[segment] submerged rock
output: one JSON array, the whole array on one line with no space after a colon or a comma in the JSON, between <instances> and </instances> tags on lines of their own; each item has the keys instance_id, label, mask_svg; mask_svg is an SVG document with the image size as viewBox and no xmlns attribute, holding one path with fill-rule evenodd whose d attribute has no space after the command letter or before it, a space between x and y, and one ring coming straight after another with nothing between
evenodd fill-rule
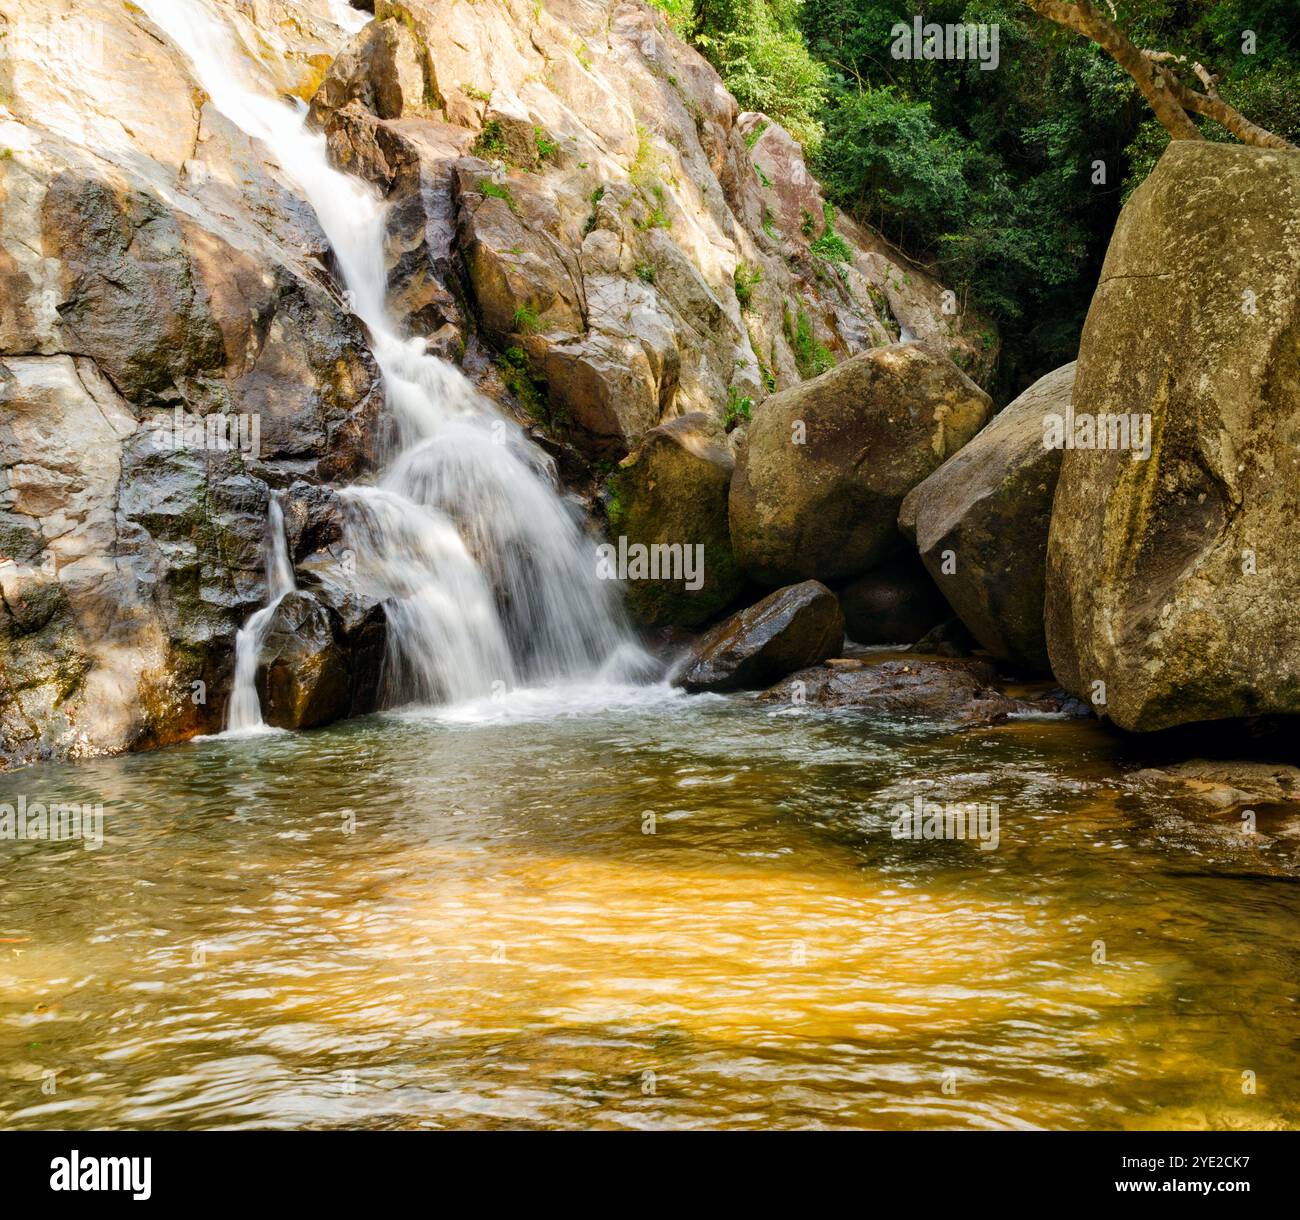
<instances>
[{"instance_id":1,"label":"submerged rock","mask_svg":"<svg viewBox=\"0 0 1300 1220\"><path fill-rule=\"evenodd\" d=\"M740 449L730 496L730 522L736 557L746 575L771 586L802 578L835 580L853 577L878 564L900 548L897 514L906 493L970 440L988 419L992 400L949 360L914 343L868 351L811 381L773 396L757 410Z\"/></svg>"},{"instance_id":2,"label":"submerged rock","mask_svg":"<svg viewBox=\"0 0 1300 1220\"><path fill-rule=\"evenodd\" d=\"M1003 410L975 438L908 494L899 513L899 528L916 543L927 571L969 630L990 654L1035 672L1046 672L1049 667L1043 619L1047 540L1062 450L1045 446L1045 417L1067 415L1076 374L1073 362L1039 380Z\"/></svg>"},{"instance_id":3,"label":"submerged rock","mask_svg":"<svg viewBox=\"0 0 1300 1220\"><path fill-rule=\"evenodd\" d=\"M995 689L995 671L989 662L974 660L943 660L872 661L840 658L831 664L800 670L758 697L766 703L811 704L826 707L862 709L882 713L940 719L956 719L964 723L991 723L1003 718L1019 705Z\"/></svg>"},{"instance_id":4,"label":"submerged rock","mask_svg":"<svg viewBox=\"0 0 1300 1220\"><path fill-rule=\"evenodd\" d=\"M759 696L759 702L855 709L885 715L949 721L964 725L1000 723L1013 713L1059 714L1064 709L1060 700L1049 698L1032 702L1008 697L997 688L995 668L989 662L975 659L953 660L918 659L875 661L850 658L833 660L827 664L800 670Z\"/></svg>"},{"instance_id":5,"label":"submerged rock","mask_svg":"<svg viewBox=\"0 0 1300 1220\"><path fill-rule=\"evenodd\" d=\"M1067 690L1098 703L1098 710L1124 729L1145 731L1198 721L1300 712L1300 553L1295 544L1300 491L1300 153L1175 140L1120 215L1083 333L1073 403L1076 417L1109 414L1154 439L1147 460L1135 449L1069 449L1063 459L1052 518L1047 567L1046 628L1052 670Z\"/></svg>"},{"instance_id":6,"label":"submerged rock","mask_svg":"<svg viewBox=\"0 0 1300 1220\"><path fill-rule=\"evenodd\" d=\"M844 619L835 595L819 582L809 581L779 590L708 631L695 645L691 659L677 680L680 685L695 691L759 688L792 671L834 655L843 645Z\"/></svg>"},{"instance_id":7,"label":"submerged rock","mask_svg":"<svg viewBox=\"0 0 1300 1220\"><path fill-rule=\"evenodd\" d=\"M609 531L615 542L624 537L630 546L691 548L692 557L700 560L694 590L682 579L630 580L626 586L627 605L635 620L646 626L695 626L716 616L738 595L742 584L731 550L727 502L734 461L721 428L709 415L693 412L649 431L635 453L626 459L609 479Z\"/></svg>"},{"instance_id":8,"label":"submerged rock","mask_svg":"<svg viewBox=\"0 0 1300 1220\"><path fill-rule=\"evenodd\" d=\"M1300 768L1293 765L1245 760L1214 760L1197 759L1162 767L1145 769L1132 773L1132 779L1160 788L1176 787L1210 809L1226 811L1253 806L1300 805Z\"/></svg>"}]
</instances>

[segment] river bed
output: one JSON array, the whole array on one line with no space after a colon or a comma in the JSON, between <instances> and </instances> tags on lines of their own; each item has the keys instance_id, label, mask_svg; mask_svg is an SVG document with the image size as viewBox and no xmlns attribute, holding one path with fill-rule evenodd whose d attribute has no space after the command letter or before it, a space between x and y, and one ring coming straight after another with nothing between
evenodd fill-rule
<instances>
[{"instance_id":1,"label":"river bed","mask_svg":"<svg viewBox=\"0 0 1300 1220\"><path fill-rule=\"evenodd\" d=\"M1287 825L1247 841L1230 820L1133 782L1119 741L1094 723L1029 719L971 732L651 689L526 694L448 712L374 716L310 733L205 740L149 754L32 768L0 777L0 800L103 802L104 843L0 842L0 1127L860 1128L1295 1127L1300 1116L1296 1039L1300 922ZM998 843L894 838L895 807L916 798L998 805Z\"/></svg>"}]
</instances>

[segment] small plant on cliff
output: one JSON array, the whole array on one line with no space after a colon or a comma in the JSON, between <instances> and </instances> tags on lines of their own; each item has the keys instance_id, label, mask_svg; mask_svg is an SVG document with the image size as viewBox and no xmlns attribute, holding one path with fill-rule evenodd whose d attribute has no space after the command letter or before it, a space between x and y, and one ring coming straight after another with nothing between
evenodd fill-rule
<instances>
[{"instance_id":1,"label":"small plant on cliff","mask_svg":"<svg viewBox=\"0 0 1300 1220\"><path fill-rule=\"evenodd\" d=\"M536 311L526 304L516 310L513 316L513 329L515 333L523 335L534 333L539 329L540 320Z\"/></svg>"},{"instance_id":2,"label":"small plant on cliff","mask_svg":"<svg viewBox=\"0 0 1300 1220\"><path fill-rule=\"evenodd\" d=\"M748 422L752 417L754 403L752 397L742 395L738 387L732 385L728 391L728 399L725 409L724 420L727 430L731 431L742 422Z\"/></svg>"},{"instance_id":3,"label":"small plant on cliff","mask_svg":"<svg viewBox=\"0 0 1300 1220\"><path fill-rule=\"evenodd\" d=\"M479 184L479 190L484 196L499 199L505 202L512 213L517 211L517 206L510 188L504 184L498 183L490 179L484 179Z\"/></svg>"},{"instance_id":4,"label":"small plant on cliff","mask_svg":"<svg viewBox=\"0 0 1300 1220\"><path fill-rule=\"evenodd\" d=\"M471 154L487 159L503 160L508 155L508 149L499 120L490 120L485 125L471 148Z\"/></svg>"},{"instance_id":5,"label":"small plant on cliff","mask_svg":"<svg viewBox=\"0 0 1300 1220\"><path fill-rule=\"evenodd\" d=\"M742 260L734 271L733 278L736 297L742 309L747 311L751 306L753 294L753 289L762 279L762 271L758 268L752 268Z\"/></svg>"},{"instance_id":6,"label":"small plant on cliff","mask_svg":"<svg viewBox=\"0 0 1300 1220\"><path fill-rule=\"evenodd\" d=\"M639 279L643 282L653 285L656 279L655 267L647 263L640 263L636 266L635 271Z\"/></svg>"},{"instance_id":7,"label":"small plant on cliff","mask_svg":"<svg viewBox=\"0 0 1300 1220\"><path fill-rule=\"evenodd\" d=\"M534 131L537 154L540 161L553 160L559 151L560 145L556 142L549 139L542 128L536 127Z\"/></svg>"},{"instance_id":8,"label":"small plant on cliff","mask_svg":"<svg viewBox=\"0 0 1300 1220\"><path fill-rule=\"evenodd\" d=\"M829 262L838 263L848 263L852 261L852 250L844 240L834 230L834 207L827 201L823 206L824 228L822 235L812 242L810 248L813 254Z\"/></svg>"},{"instance_id":9,"label":"small plant on cliff","mask_svg":"<svg viewBox=\"0 0 1300 1220\"><path fill-rule=\"evenodd\" d=\"M549 424L548 404L544 391L532 374L527 353L520 346L512 346L498 356L497 363L504 384L530 416L540 422Z\"/></svg>"},{"instance_id":10,"label":"small plant on cliff","mask_svg":"<svg viewBox=\"0 0 1300 1220\"><path fill-rule=\"evenodd\" d=\"M830 350L817 338L810 318L804 307L800 305L792 325L787 311L785 319L785 327L793 349L795 360L801 376L806 379L820 375L834 366L835 362Z\"/></svg>"}]
</instances>

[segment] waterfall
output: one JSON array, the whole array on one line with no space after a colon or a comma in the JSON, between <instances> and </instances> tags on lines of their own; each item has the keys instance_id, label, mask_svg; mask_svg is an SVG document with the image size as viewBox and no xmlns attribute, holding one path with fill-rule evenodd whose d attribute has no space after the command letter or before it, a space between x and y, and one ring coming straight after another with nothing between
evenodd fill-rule
<instances>
[{"instance_id":1,"label":"waterfall","mask_svg":"<svg viewBox=\"0 0 1300 1220\"><path fill-rule=\"evenodd\" d=\"M261 649L276 609L285 595L296 588L292 564L289 557L282 509L278 499L272 497L268 513L265 565L267 574L268 596L266 605L251 616L237 634L234 686L227 716L227 732L245 734L265 728L256 687L256 675Z\"/></svg>"},{"instance_id":2,"label":"waterfall","mask_svg":"<svg viewBox=\"0 0 1300 1220\"><path fill-rule=\"evenodd\" d=\"M385 600L389 641L385 679L386 703L465 703L525 686L630 682L646 672L649 659L630 640L615 587L598 579L594 550L577 515L559 496L550 460L453 365L426 353L424 340L404 337L387 307L386 206L370 183L337 171L328 162L325 136L306 127L306 107L280 101L257 76L256 59L204 0L140 0L141 7L187 56L214 105L249 136L262 142L313 208L336 256L353 310L367 328L398 430L398 450L375 486L358 485L344 490L358 586ZM272 600L240 631L240 649L253 649L255 627L270 617ZM238 662L256 671L256 653L243 650ZM275 582L268 576L268 597L276 599Z\"/></svg>"}]
</instances>

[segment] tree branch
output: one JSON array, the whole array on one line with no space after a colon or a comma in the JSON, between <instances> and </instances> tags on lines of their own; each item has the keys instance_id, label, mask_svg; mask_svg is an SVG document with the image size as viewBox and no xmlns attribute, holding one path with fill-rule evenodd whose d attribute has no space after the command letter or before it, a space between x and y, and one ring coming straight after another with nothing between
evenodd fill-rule
<instances>
[{"instance_id":1,"label":"tree branch","mask_svg":"<svg viewBox=\"0 0 1300 1220\"><path fill-rule=\"evenodd\" d=\"M1203 139L1200 131L1188 112L1199 114L1220 123L1240 141L1251 146L1288 150L1296 148L1290 142L1250 121L1218 96L1216 77L1197 62L1190 67L1206 91L1201 94L1184 82L1170 65L1186 65L1186 59L1173 53L1138 49L1117 22L1100 15L1089 0L1023 0L1026 5L1041 16L1078 33L1098 44L1130 75L1154 113L1173 139ZM1113 17L1115 9L1107 2Z\"/></svg>"}]
</instances>

